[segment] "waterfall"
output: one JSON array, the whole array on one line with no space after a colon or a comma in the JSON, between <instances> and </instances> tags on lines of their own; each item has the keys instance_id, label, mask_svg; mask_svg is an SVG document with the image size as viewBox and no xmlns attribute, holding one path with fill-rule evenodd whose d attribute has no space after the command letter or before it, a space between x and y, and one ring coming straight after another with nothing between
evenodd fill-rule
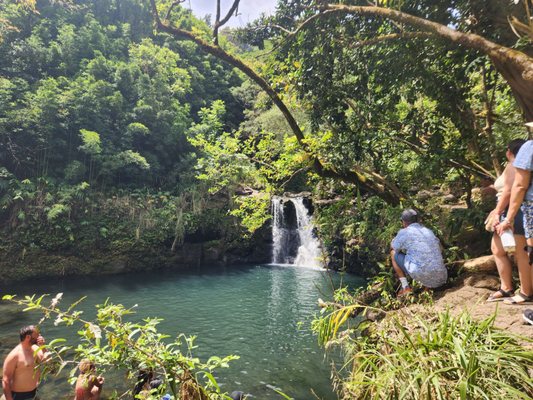
<instances>
[{"instance_id":1,"label":"waterfall","mask_svg":"<svg viewBox=\"0 0 533 400\"><path fill-rule=\"evenodd\" d=\"M274 197L272 200L272 212L273 216L272 229L273 244L272 255L272 262L278 264L291 264L312 267L321 267L320 259L321 253L319 241L313 232L312 218L304 203L303 197L289 198Z\"/></svg>"},{"instance_id":2,"label":"waterfall","mask_svg":"<svg viewBox=\"0 0 533 400\"><path fill-rule=\"evenodd\" d=\"M283 252L283 248L282 244L284 241L284 229L282 228L283 216L283 209L282 202L281 198L276 197L272 199L272 216L273 214L272 231L273 244L272 253L272 263L283 263L285 258Z\"/></svg>"}]
</instances>

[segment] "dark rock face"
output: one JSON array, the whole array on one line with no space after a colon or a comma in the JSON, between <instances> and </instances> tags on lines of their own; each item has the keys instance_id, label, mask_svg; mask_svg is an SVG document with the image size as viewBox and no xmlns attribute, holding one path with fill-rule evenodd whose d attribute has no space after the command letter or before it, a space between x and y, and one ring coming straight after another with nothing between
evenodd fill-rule
<instances>
[{"instance_id":1,"label":"dark rock face","mask_svg":"<svg viewBox=\"0 0 533 400\"><path fill-rule=\"evenodd\" d=\"M298 228L297 223L297 219L296 210L294 204L291 200L284 200L283 203L283 215L282 228L290 230L294 230Z\"/></svg>"},{"instance_id":2,"label":"dark rock face","mask_svg":"<svg viewBox=\"0 0 533 400\"><path fill-rule=\"evenodd\" d=\"M231 243L223 252L222 256L225 265L248 264L265 264L271 262L272 252L272 232L270 224L265 224L262 228L258 229L250 239L246 240L243 239L237 242Z\"/></svg>"},{"instance_id":3,"label":"dark rock face","mask_svg":"<svg viewBox=\"0 0 533 400\"><path fill-rule=\"evenodd\" d=\"M308 197L304 197L303 200L303 205L307 208L309 215L313 215L314 213L314 207L312 199Z\"/></svg>"},{"instance_id":4,"label":"dark rock face","mask_svg":"<svg viewBox=\"0 0 533 400\"><path fill-rule=\"evenodd\" d=\"M228 244L223 240L209 240L209 234L202 238L195 237L193 242L186 242L173 253L169 250L171 246L164 243L157 247L149 248L139 248L133 247L110 250L96 248L79 250L75 248L69 249L63 253L56 252L52 253L41 249L35 249L29 252L23 257L16 253L0 253L0 284L30 279L76 275L102 275L161 269L185 269L199 267L203 265L216 266L222 266L259 263L269 263L271 259L271 228L266 224L249 239L239 239Z\"/></svg>"},{"instance_id":5,"label":"dark rock face","mask_svg":"<svg viewBox=\"0 0 533 400\"><path fill-rule=\"evenodd\" d=\"M281 263L293 263L297 256L301 241L298 229L298 221L296 208L294 202L289 198L281 199L282 212L278 226L279 244L279 252L277 253L277 257L273 257L272 262ZM270 231L274 228L271 224ZM273 219L271 223L275 223Z\"/></svg>"},{"instance_id":6,"label":"dark rock face","mask_svg":"<svg viewBox=\"0 0 533 400\"><path fill-rule=\"evenodd\" d=\"M297 230L283 229L281 243L283 252L280 254L280 258L286 263L293 263L297 256L299 248L301 244L299 235ZM281 262L278 260L274 260L272 261Z\"/></svg>"}]
</instances>

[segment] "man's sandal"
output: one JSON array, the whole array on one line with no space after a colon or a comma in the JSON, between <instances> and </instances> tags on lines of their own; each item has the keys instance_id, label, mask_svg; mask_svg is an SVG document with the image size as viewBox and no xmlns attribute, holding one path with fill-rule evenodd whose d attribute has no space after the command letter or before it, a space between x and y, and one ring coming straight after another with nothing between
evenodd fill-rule
<instances>
[{"instance_id":1,"label":"man's sandal","mask_svg":"<svg viewBox=\"0 0 533 400\"><path fill-rule=\"evenodd\" d=\"M503 301L504 299L512 297L514 294L514 290L506 291L500 288L499 290L493 293L487 298L487 302L494 302Z\"/></svg>"},{"instance_id":2,"label":"man's sandal","mask_svg":"<svg viewBox=\"0 0 533 400\"><path fill-rule=\"evenodd\" d=\"M519 291L516 295L508 299L504 300L504 303L510 305L522 304L526 304L533 303L533 296L528 296L520 292Z\"/></svg>"}]
</instances>

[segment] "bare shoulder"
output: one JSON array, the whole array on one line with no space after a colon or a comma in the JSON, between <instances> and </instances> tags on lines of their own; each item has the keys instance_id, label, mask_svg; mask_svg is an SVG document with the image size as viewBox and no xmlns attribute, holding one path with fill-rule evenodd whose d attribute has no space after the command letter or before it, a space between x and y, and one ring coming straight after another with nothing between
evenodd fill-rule
<instances>
[{"instance_id":1,"label":"bare shoulder","mask_svg":"<svg viewBox=\"0 0 533 400\"><path fill-rule=\"evenodd\" d=\"M4 361L4 370L9 366L15 364L21 349L20 345L17 345L16 347L12 349L6 357Z\"/></svg>"},{"instance_id":2,"label":"bare shoulder","mask_svg":"<svg viewBox=\"0 0 533 400\"><path fill-rule=\"evenodd\" d=\"M9 353L6 358L6 362L9 359L15 358L21 353L22 349L20 345L20 344L16 346L9 352Z\"/></svg>"}]
</instances>

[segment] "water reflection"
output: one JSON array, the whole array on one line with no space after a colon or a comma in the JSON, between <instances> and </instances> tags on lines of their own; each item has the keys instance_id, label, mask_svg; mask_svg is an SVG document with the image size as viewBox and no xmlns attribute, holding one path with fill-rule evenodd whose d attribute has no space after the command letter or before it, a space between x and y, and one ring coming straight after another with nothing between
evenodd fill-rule
<instances>
[{"instance_id":1,"label":"water reflection","mask_svg":"<svg viewBox=\"0 0 533 400\"><path fill-rule=\"evenodd\" d=\"M128 307L138 304L137 311L139 319L149 316L164 318L159 331L172 335L182 333L198 336L196 356L204 360L211 355L223 356L236 353L241 359L231 363L231 368L219 371L218 378L226 391L241 390L259 399L280 399L271 388L278 387L296 399L316 398L310 392L311 387L322 400L335 399L329 384L330 371L321 351L307 328L316 309L316 300L331 291L331 281L337 282L341 279L336 275L330 276L324 272L293 266L250 266L233 268L201 269L184 272L161 271L118 276L42 281L10 288L0 288L2 292L22 294L64 292L63 304L68 304L86 294L87 300L80 304L86 318L96 315L94 306L110 297L113 303L121 303ZM12 305L2 304L0 310L0 335L2 359L18 341L18 330L23 325L34 323L37 317L16 311ZM41 399L52 399L71 398L72 389L63 378L43 384ZM54 326L48 322L42 327L48 341L55 337L65 337L73 344L77 339L75 329ZM104 390L104 395L114 389L127 389L124 381L125 371L108 376ZM354 277L347 279L355 287L362 282Z\"/></svg>"}]
</instances>

